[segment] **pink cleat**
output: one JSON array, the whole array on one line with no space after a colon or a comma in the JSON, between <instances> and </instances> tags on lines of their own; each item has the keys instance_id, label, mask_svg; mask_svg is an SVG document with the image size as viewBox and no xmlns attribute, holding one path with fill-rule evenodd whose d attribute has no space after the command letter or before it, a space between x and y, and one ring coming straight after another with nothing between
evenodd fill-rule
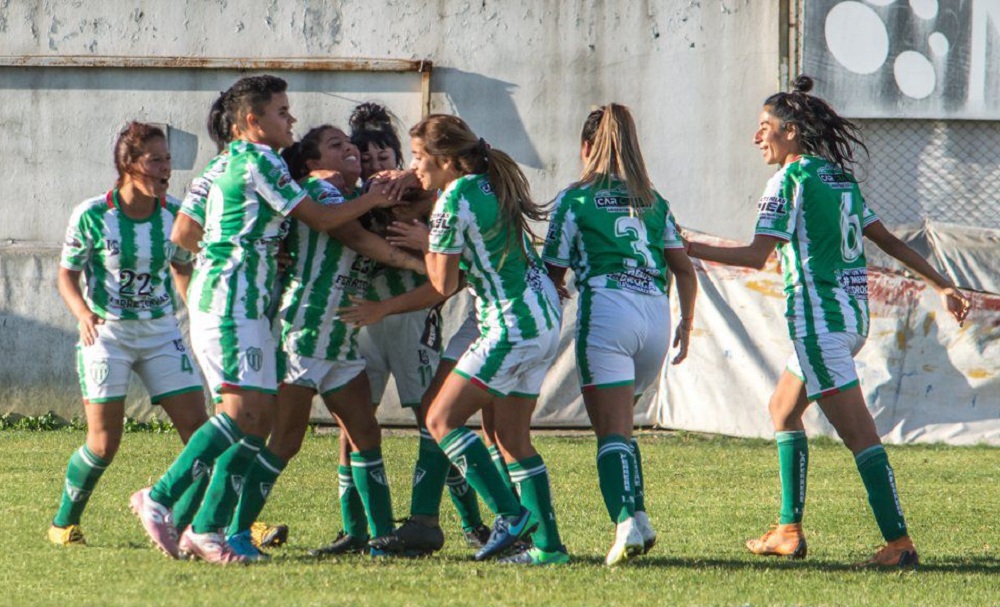
<instances>
[{"instance_id":1,"label":"pink cleat","mask_svg":"<svg viewBox=\"0 0 1000 607\"><path fill-rule=\"evenodd\" d=\"M133 494L130 499L130 507L133 513L139 518L146 533L156 547L166 555L175 559L179 558L178 541L170 509L152 500L149 495L151 488L147 487Z\"/></svg>"},{"instance_id":2,"label":"pink cleat","mask_svg":"<svg viewBox=\"0 0 1000 607\"><path fill-rule=\"evenodd\" d=\"M182 535L180 542L183 552L191 558L224 565L233 563L244 564L248 562L247 558L235 552L229 545L221 533L207 533L201 534L193 532L189 526Z\"/></svg>"}]
</instances>

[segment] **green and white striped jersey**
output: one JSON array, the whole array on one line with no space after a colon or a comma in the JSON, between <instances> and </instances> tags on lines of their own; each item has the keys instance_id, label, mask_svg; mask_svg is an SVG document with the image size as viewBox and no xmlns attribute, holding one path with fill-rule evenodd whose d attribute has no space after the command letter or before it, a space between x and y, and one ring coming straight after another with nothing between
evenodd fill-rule
<instances>
[{"instance_id":1,"label":"green and white striped jersey","mask_svg":"<svg viewBox=\"0 0 1000 607\"><path fill-rule=\"evenodd\" d=\"M596 288L623 289L644 294L665 294L668 287L664 249L684 246L667 202L656 192L653 206L633 210L629 203L630 196L623 180L611 179L607 184L591 183L563 190L557 198L542 256L545 261L553 265L571 268L574 272L576 285L579 290L587 287Z\"/></svg>"},{"instance_id":2,"label":"green and white striped jersey","mask_svg":"<svg viewBox=\"0 0 1000 607\"><path fill-rule=\"evenodd\" d=\"M867 272L863 244L863 229L879 219L865 203L854 177L826 159L810 156L803 156L781 168L769 181L759 203L756 233L782 239L777 247L785 283L786 315L790 335L793 339L835 332L844 332L867 336L869 322Z\"/></svg>"},{"instance_id":3,"label":"green and white striped jersey","mask_svg":"<svg viewBox=\"0 0 1000 607\"><path fill-rule=\"evenodd\" d=\"M426 283L428 279L426 276L412 271L376 263L368 291L365 296L367 300L384 301L393 297L409 292Z\"/></svg>"},{"instance_id":4,"label":"green and white striped jersey","mask_svg":"<svg viewBox=\"0 0 1000 607\"><path fill-rule=\"evenodd\" d=\"M235 141L229 147L230 158L223 172L217 176L210 189L206 205L205 230L189 293L189 304L201 312L225 317L252 319L265 318L276 273L276 255L279 243L288 231L284 219L306 195L300 186L292 179L284 162L269 146Z\"/></svg>"},{"instance_id":5,"label":"green and white striped jersey","mask_svg":"<svg viewBox=\"0 0 1000 607\"><path fill-rule=\"evenodd\" d=\"M181 203L180 212L186 215L204 228L205 222L205 214L206 202L212 185L215 181L225 170L230 157L229 147L213 158L199 176L194 179L189 185L188 191ZM232 142L243 150L246 146L245 142L238 141Z\"/></svg>"},{"instance_id":6,"label":"green and white striped jersey","mask_svg":"<svg viewBox=\"0 0 1000 607\"><path fill-rule=\"evenodd\" d=\"M112 190L105 195L92 198L75 207L70 220L61 254L61 267L83 273L85 283L83 294L91 310L101 318L112 320L138 320L158 318L173 314L173 286L169 265L171 261L183 264L191 263L191 255L169 240L174 218L178 211L179 201L170 197L160 200L150 217L140 220L130 219L121 210L117 190Z\"/></svg>"},{"instance_id":7,"label":"green and white striped jersey","mask_svg":"<svg viewBox=\"0 0 1000 607\"><path fill-rule=\"evenodd\" d=\"M356 339L359 330L340 321L337 309L350 304L350 295L363 296L369 287L369 274L374 264L327 234L314 231L300 221L293 220L287 246L295 261L286 278L286 284L282 298L282 346L285 351L307 357L329 360L354 360L359 358ZM301 184L309 196L321 204L334 205L343 203L345 199L335 187L325 180L311 177Z\"/></svg>"},{"instance_id":8,"label":"green and white striped jersey","mask_svg":"<svg viewBox=\"0 0 1000 607\"><path fill-rule=\"evenodd\" d=\"M536 337L559 324L561 309L548 296L552 288L538 256L525 234L519 246L516 242L505 255L505 249L513 226L503 225L498 202L486 175L470 174L455 180L442 192L435 203L430 222L430 252L461 255L460 265L466 272L467 279L476 296L477 319L482 337L502 341L515 342Z\"/></svg>"}]
</instances>

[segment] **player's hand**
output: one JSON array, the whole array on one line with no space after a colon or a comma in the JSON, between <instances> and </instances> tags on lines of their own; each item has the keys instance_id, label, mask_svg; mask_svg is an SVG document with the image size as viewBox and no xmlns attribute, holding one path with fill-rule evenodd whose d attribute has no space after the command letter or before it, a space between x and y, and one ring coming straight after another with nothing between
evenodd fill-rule
<instances>
[{"instance_id":1,"label":"player's hand","mask_svg":"<svg viewBox=\"0 0 1000 607\"><path fill-rule=\"evenodd\" d=\"M676 365L682 362L687 356L691 329L682 322L677 325L673 342L673 347L678 349L678 353L672 360L672 364Z\"/></svg>"},{"instance_id":2,"label":"player's hand","mask_svg":"<svg viewBox=\"0 0 1000 607\"><path fill-rule=\"evenodd\" d=\"M942 299L944 306L953 317L958 322L959 326L962 326L971 308L971 301L957 289L952 287L943 289L939 293Z\"/></svg>"},{"instance_id":3,"label":"player's hand","mask_svg":"<svg viewBox=\"0 0 1000 607\"><path fill-rule=\"evenodd\" d=\"M571 298L571 296L565 283L561 283L555 286L555 287L561 303L563 303Z\"/></svg>"},{"instance_id":4,"label":"player's hand","mask_svg":"<svg viewBox=\"0 0 1000 607\"><path fill-rule=\"evenodd\" d=\"M418 220L413 220L409 223L399 222L393 222L388 228L388 234L385 239L391 244L400 247L407 248L426 253L429 248L429 238L430 232L428 227Z\"/></svg>"},{"instance_id":5,"label":"player's hand","mask_svg":"<svg viewBox=\"0 0 1000 607\"><path fill-rule=\"evenodd\" d=\"M371 301L355 296L351 296L350 299L352 306L338 308L338 313L341 320L350 325L357 327L362 327L369 326L378 322L386 315L380 301Z\"/></svg>"},{"instance_id":6,"label":"player's hand","mask_svg":"<svg viewBox=\"0 0 1000 607\"><path fill-rule=\"evenodd\" d=\"M407 192L421 189L420 183L413 171L383 171L372 178L372 187L381 187L383 193L393 200L400 200Z\"/></svg>"},{"instance_id":7,"label":"player's hand","mask_svg":"<svg viewBox=\"0 0 1000 607\"><path fill-rule=\"evenodd\" d=\"M78 326L80 334L80 341L84 347L88 347L94 344L99 336L97 326L104 323L104 320L89 310L87 312L78 316Z\"/></svg>"},{"instance_id":8,"label":"player's hand","mask_svg":"<svg viewBox=\"0 0 1000 607\"><path fill-rule=\"evenodd\" d=\"M275 256L278 274L281 275L285 274L294 263L294 258L290 253L282 248L280 248Z\"/></svg>"}]
</instances>

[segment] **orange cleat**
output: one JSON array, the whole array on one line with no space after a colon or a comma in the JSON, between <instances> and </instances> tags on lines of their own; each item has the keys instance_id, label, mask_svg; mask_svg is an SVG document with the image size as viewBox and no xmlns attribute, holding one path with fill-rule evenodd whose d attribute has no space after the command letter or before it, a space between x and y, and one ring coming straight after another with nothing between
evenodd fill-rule
<instances>
[{"instance_id":1,"label":"orange cleat","mask_svg":"<svg viewBox=\"0 0 1000 607\"><path fill-rule=\"evenodd\" d=\"M797 559L807 557L807 546L800 522L795 524L772 524L770 530L760 538L747 540L745 545L749 551L757 555L786 556Z\"/></svg>"},{"instance_id":2,"label":"orange cleat","mask_svg":"<svg viewBox=\"0 0 1000 607\"><path fill-rule=\"evenodd\" d=\"M860 567L883 568L913 568L919 564L919 558L915 547L909 536L905 536L889 542L878 551L873 558L859 564Z\"/></svg>"}]
</instances>

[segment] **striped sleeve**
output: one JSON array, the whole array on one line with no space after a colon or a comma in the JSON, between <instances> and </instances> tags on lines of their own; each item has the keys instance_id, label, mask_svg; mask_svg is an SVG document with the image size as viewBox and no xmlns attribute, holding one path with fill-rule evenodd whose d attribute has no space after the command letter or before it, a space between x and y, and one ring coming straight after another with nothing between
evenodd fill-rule
<instances>
[{"instance_id":1,"label":"striped sleeve","mask_svg":"<svg viewBox=\"0 0 1000 607\"><path fill-rule=\"evenodd\" d=\"M684 249L684 242L681 236L681 232L671 211L667 202L658 196L659 200L664 204L666 208L663 238L663 249Z\"/></svg>"},{"instance_id":2,"label":"striped sleeve","mask_svg":"<svg viewBox=\"0 0 1000 607\"><path fill-rule=\"evenodd\" d=\"M880 220L880 219L863 198L862 199L862 229Z\"/></svg>"},{"instance_id":3,"label":"striped sleeve","mask_svg":"<svg viewBox=\"0 0 1000 607\"><path fill-rule=\"evenodd\" d=\"M569 190L565 190L559 194L556 200L545 243L542 252L542 259L546 262L559 267L569 267L571 263L572 244L575 238L577 228L575 218L572 211L572 201L565 196Z\"/></svg>"},{"instance_id":4,"label":"striped sleeve","mask_svg":"<svg viewBox=\"0 0 1000 607\"><path fill-rule=\"evenodd\" d=\"M435 203L430 219L429 251L434 253L453 254L461 253L464 249L465 245L464 233L461 214L459 210L459 201L461 194L458 187L453 187L460 182L457 180L442 193Z\"/></svg>"},{"instance_id":5,"label":"striped sleeve","mask_svg":"<svg viewBox=\"0 0 1000 607\"><path fill-rule=\"evenodd\" d=\"M252 163L250 168L253 178L255 190L272 209L283 216L287 216L307 195L297 182L293 180L284 161L272 151L267 151L256 156L256 162Z\"/></svg>"},{"instance_id":6,"label":"striped sleeve","mask_svg":"<svg viewBox=\"0 0 1000 607\"><path fill-rule=\"evenodd\" d=\"M90 259L93 247L91 236L87 228L88 221L87 212L89 205L84 204L79 206L74 210L67 228L62 249L60 264L64 268L75 271L82 271Z\"/></svg>"},{"instance_id":7,"label":"striped sleeve","mask_svg":"<svg viewBox=\"0 0 1000 607\"><path fill-rule=\"evenodd\" d=\"M782 169L769 180L764 192L758 202L758 218L755 230L755 234L770 236L786 241L790 241L795 227L799 198L799 188L789 180L787 170Z\"/></svg>"}]
</instances>

